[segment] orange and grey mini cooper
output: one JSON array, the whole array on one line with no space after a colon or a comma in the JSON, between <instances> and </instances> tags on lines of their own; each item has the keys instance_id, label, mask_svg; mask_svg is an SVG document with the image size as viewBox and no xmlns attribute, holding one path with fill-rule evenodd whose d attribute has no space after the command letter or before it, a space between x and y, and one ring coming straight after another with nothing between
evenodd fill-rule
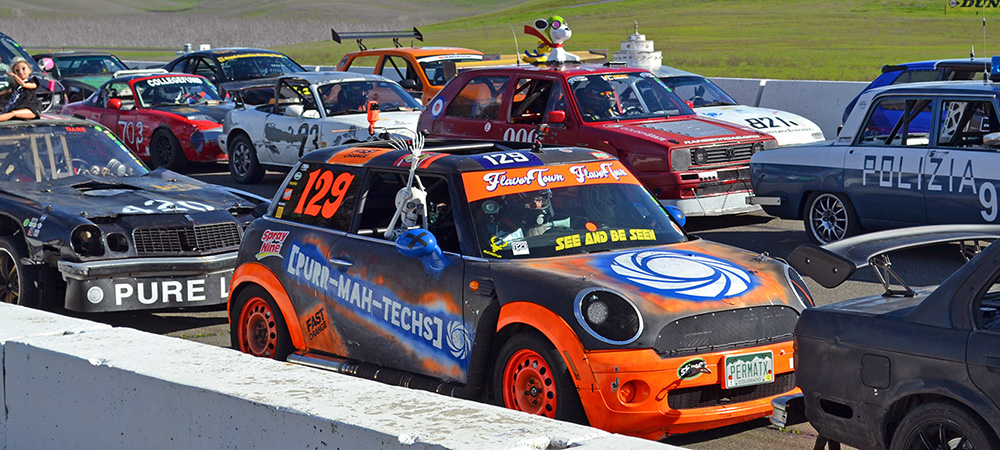
<instances>
[{"instance_id":1,"label":"orange and grey mini cooper","mask_svg":"<svg viewBox=\"0 0 1000 450\"><path fill-rule=\"evenodd\" d=\"M771 414L771 398L795 391L792 332L799 313L813 303L799 275L783 261L686 235L681 213L662 207L618 160L601 151L510 142L424 141L417 139L311 151L292 169L266 214L252 223L245 234L231 288L229 312L234 347L250 354L295 362L465 398L490 402L530 413L591 424L605 430L653 439L750 420Z\"/></svg>"}]
</instances>

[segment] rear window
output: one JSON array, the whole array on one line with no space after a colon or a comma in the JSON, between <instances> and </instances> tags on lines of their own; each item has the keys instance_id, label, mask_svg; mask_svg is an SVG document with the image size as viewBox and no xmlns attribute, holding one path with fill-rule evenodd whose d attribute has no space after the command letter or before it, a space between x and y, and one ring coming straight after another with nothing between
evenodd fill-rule
<instances>
[{"instance_id":1,"label":"rear window","mask_svg":"<svg viewBox=\"0 0 1000 450\"><path fill-rule=\"evenodd\" d=\"M331 165L301 164L290 175L284 188L278 190L281 194L277 202L274 217L304 224L342 231L349 231L362 180L360 168Z\"/></svg>"}]
</instances>

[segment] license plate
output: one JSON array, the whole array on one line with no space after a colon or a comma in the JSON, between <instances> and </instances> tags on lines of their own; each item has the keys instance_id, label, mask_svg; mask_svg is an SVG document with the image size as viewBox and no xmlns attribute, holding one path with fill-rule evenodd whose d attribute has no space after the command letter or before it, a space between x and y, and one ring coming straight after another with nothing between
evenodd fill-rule
<instances>
[{"instance_id":1,"label":"license plate","mask_svg":"<svg viewBox=\"0 0 1000 450\"><path fill-rule=\"evenodd\" d=\"M754 385L770 383L774 381L774 374L773 351L764 351L755 353L726 356L724 360L725 370L725 381L724 388L729 389Z\"/></svg>"}]
</instances>

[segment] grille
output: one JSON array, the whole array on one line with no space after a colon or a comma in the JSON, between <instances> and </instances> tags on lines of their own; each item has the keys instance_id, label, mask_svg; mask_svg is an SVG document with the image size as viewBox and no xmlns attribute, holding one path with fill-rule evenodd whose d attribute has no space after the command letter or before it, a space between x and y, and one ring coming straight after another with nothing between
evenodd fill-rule
<instances>
[{"instance_id":1,"label":"grille","mask_svg":"<svg viewBox=\"0 0 1000 450\"><path fill-rule=\"evenodd\" d=\"M133 231L133 237L137 253L172 253L198 251L209 251L234 247L239 247L241 236L239 228L235 222L228 223L166 228L141 228Z\"/></svg>"},{"instance_id":2,"label":"grille","mask_svg":"<svg viewBox=\"0 0 1000 450\"><path fill-rule=\"evenodd\" d=\"M726 163L736 161L742 161L749 160L752 154L752 145L738 145L722 147L700 148L694 148L690 150L691 156L692 166L709 165Z\"/></svg>"},{"instance_id":3,"label":"grille","mask_svg":"<svg viewBox=\"0 0 1000 450\"><path fill-rule=\"evenodd\" d=\"M723 389L721 385L716 384L671 390L668 394L668 405L671 409L678 410L707 407L722 406L765 398L782 394L792 390L795 385L795 379L794 372L776 375L772 383L729 389Z\"/></svg>"},{"instance_id":4,"label":"grille","mask_svg":"<svg viewBox=\"0 0 1000 450\"><path fill-rule=\"evenodd\" d=\"M799 315L797 311L787 306L761 306L756 307L728 310L691 316L676 320L662 327L653 348L663 357L676 357L719 350L743 348L790 340Z\"/></svg>"}]
</instances>

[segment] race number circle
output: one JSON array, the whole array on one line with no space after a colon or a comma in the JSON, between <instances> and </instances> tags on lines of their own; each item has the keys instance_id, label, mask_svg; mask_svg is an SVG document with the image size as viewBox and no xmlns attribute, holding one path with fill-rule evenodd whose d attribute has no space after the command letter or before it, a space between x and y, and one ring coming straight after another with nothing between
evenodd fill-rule
<instances>
[{"instance_id":1,"label":"race number circle","mask_svg":"<svg viewBox=\"0 0 1000 450\"><path fill-rule=\"evenodd\" d=\"M443 111L444 107L444 100L440 98L436 99L431 106L431 114L433 118L439 117Z\"/></svg>"},{"instance_id":2,"label":"race number circle","mask_svg":"<svg viewBox=\"0 0 1000 450\"><path fill-rule=\"evenodd\" d=\"M104 296L104 292L100 287L94 286L89 289L86 294L88 301L94 304L99 304L103 300Z\"/></svg>"},{"instance_id":3,"label":"race number circle","mask_svg":"<svg viewBox=\"0 0 1000 450\"><path fill-rule=\"evenodd\" d=\"M491 123L487 122L484 126L484 130L485 132L489 132L491 129Z\"/></svg>"}]
</instances>

